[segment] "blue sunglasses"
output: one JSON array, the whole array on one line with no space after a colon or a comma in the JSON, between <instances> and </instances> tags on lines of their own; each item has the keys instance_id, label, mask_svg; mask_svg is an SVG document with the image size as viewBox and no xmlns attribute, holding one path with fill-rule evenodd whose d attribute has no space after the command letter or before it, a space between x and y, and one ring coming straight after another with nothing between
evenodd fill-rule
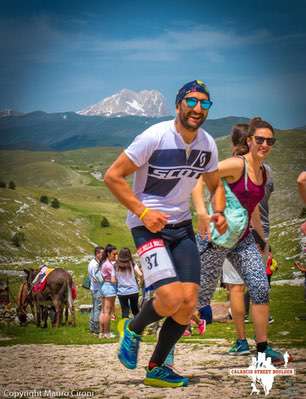
<instances>
[{"instance_id":1,"label":"blue sunglasses","mask_svg":"<svg viewBox=\"0 0 306 399\"><path fill-rule=\"evenodd\" d=\"M201 109L206 110L208 110L211 106L213 104L212 101L204 99L202 100L196 99L198 98L190 97L185 97L184 99L186 103L189 108L193 108L200 102Z\"/></svg>"}]
</instances>

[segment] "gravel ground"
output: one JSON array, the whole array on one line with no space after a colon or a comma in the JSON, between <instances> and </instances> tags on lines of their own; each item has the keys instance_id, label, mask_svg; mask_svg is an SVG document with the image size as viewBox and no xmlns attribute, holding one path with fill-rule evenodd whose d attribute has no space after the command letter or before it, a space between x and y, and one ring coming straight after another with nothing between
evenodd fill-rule
<instances>
[{"instance_id":1,"label":"gravel ground","mask_svg":"<svg viewBox=\"0 0 306 399\"><path fill-rule=\"evenodd\" d=\"M42 397L73 397L70 391L78 391L78 397L86 397L86 392L94 398L135 399L141 398L152 399L172 398L179 399L184 398L219 399L242 398L250 396L251 390L251 380L246 376L233 376L229 374L229 368L248 367L252 357L231 357L225 354L228 347L226 340L215 340L212 345L204 343L177 344L175 368L184 374L192 376L190 385L184 388L166 389L148 387L143 384L144 368L152 351L153 345L142 343L139 359L139 367L135 370L125 369L117 360L116 354L117 344L68 346L52 345L19 345L0 348L0 397ZM287 366L295 369L295 376L276 376L269 398L290 398L299 399L306 398L306 349L290 349L295 360ZM264 396L263 389L257 384L260 389L260 396ZM33 391L43 390L42 394ZM48 394L44 390L52 390Z\"/></svg>"}]
</instances>

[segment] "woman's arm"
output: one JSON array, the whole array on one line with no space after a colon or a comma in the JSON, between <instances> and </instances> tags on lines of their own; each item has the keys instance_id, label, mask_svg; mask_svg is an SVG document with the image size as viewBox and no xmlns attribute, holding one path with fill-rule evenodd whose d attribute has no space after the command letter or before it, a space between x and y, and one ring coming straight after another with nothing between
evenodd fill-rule
<instances>
[{"instance_id":1,"label":"woman's arm","mask_svg":"<svg viewBox=\"0 0 306 399\"><path fill-rule=\"evenodd\" d=\"M210 221L210 217L207 211L204 200L203 195L205 184L201 175L197 183L192 192L192 199L197 215L198 227L198 231L202 239L207 235L208 240L211 240L211 233L209 225Z\"/></svg>"},{"instance_id":2,"label":"woman's arm","mask_svg":"<svg viewBox=\"0 0 306 399\"><path fill-rule=\"evenodd\" d=\"M244 164L243 159L242 159L238 157L232 157L219 162L218 165L219 173L221 178L226 178L226 180L230 183L237 181L241 176L243 170Z\"/></svg>"}]
</instances>

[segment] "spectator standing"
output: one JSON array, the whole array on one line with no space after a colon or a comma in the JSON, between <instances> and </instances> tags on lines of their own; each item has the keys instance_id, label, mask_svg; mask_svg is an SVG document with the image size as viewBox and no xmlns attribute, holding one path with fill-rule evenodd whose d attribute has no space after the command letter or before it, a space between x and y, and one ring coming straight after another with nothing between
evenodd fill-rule
<instances>
[{"instance_id":1,"label":"spectator standing","mask_svg":"<svg viewBox=\"0 0 306 399\"><path fill-rule=\"evenodd\" d=\"M115 246L108 244L104 250L103 255L101 261L101 274L104 281L101 290L103 299L102 302L102 310L100 314L100 331L99 338L113 338L116 336L110 331L111 317L115 307L115 302L117 291L115 274L114 263L116 262L117 254L117 250Z\"/></svg>"},{"instance_id":2,"label":"spectator standing","mask_svg":"<svg viewBox=\"0 0 306 399\"><path fill-rule=\"evenodd\" d=\"M139 289L135 273L137 273L135 268L135 264L133 260L132 255L129 248L122 248L119 252L117 261L115 265L115 274L117 282L117 293L121 308L122 314L122 318L129 318L130 310L135 317L139 311L138 303L139 295Z\"/></svg>"},{"instance_id":3,"label":"spectator standing","mask_svg":"<svg viewBox=\"0 0 306 399\"><path fill-rule=\"evenodd\" d=\"M98 271L102 257L104 248L99 246L96 246L94 252L94 258L89 262L88 267L88 275L90 279L90 289L92 297L92 308L89 323L89 328L90 332L95 334L99 334L99 316L101 308L101 287L100 283L96 279L95 275Z\"/></svg>"}]
</instances>

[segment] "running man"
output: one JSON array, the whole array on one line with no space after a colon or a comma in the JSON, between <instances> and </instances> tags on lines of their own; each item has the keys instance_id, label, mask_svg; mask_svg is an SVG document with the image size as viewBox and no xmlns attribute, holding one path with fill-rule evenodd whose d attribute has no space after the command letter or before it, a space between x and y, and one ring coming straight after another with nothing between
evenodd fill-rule
<instances>
[{"instance_id":1,"label":"running man","mask_svg":"<svg viewBox=\"0 0 306 399\"><path fill-rule=\"evenodd\" d=\"M127 221L140 257L146 287L152 286L155 291L154 298L146 302L137 316L132 320L122 320L119 326L121 338L118 356L122 364L129 369L137 368L137 356L142 333L149 324L165 318L157 344L149 363L144 384L163 387L188 386L188 378L180 376L163 364L171 349L183 334L190 321L197 304L200 279L200 260L192 225L189 204L192 190L201 174L212 196L212 202L214 210L213 220L218 230L222 234L226 231L227 225L223 212L225 205L224 189L219 176L218 167L218 155L215 141L201 126L208 116L208 111L212 104L208 89L202 81L196 80L184 85L178 92L176 98L176 119L155 124L134 139L131 145L118 157L105 174L104 181L115 196L129 211ZM126 177L134 173L133 191L126 181Z\"/></svg>"}]
</instances>

